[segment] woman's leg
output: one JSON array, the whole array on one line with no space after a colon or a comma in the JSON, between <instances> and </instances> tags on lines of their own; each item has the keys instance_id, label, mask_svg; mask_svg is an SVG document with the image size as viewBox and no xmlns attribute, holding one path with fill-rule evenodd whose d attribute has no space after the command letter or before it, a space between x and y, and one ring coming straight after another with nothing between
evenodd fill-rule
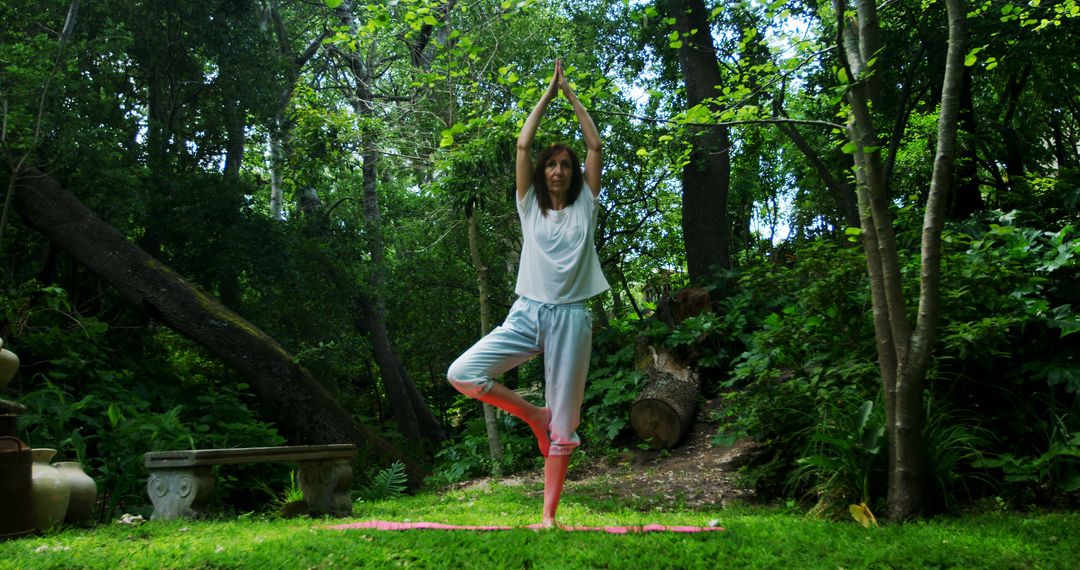
<instances>
[{"instance_id":1,"label":"woman's leg","mask_svg":"<svg viewBox=\"0 0 1080 570\"><path fill-rule=\"evenodd\" d=\"M550 425L551 447L545 465L545 487L542 526L557 527L556 512L560 501L571 454L580 442L576 430L580 422L580 417L591 352L592 331L590 314L584 304L555 308L542 319L545 334L544 357L546 385L545 397L552 414Z\"/></svg>"},{"instance_id":2,"label":"woman's leg","mask_svg":"<svg viewBox=\"0 0 1080 570\"><path fill-rule=\"evenodd\" d=\"M541 526L547 528L552 528L558 526L556 522L556 513L561 497L569 462L570 455L549 455L545 461L544 479L545 483L543 512Z\"/></svg>"},{"instance_id":3,"label":"woman's leg","mask_svg":"<svg viewBox=\"0 0 1080 570\"><path fill-rule=\"evenodd\" d=\"M551 412L549 408L535 406L510 389L500 383L494 381L487 393L475 398L479 400L502 409L524 421L529 425L537 440L538 447L543 457L547 458L550 446L550 440L548 430L551 417Z\"/></svg>"},{"instance_id":4,"label":"woman's leg","mask_svg":"<svg viewBox=\"0 0 1080 570\"><path fill-rule=\"evenodd\" d=\"M461 393L504 410L527 423L536 437L540 451L546 458L550 443L548 429L551 413L549 409L535 406L510 389L495 381L495 377L517 366L541 352L538 345L537 310L532 304L519 300L512 308L504 323L479 341L457 359L450 367L447 373L448 381Z\"/></svg>"}]
</instances>

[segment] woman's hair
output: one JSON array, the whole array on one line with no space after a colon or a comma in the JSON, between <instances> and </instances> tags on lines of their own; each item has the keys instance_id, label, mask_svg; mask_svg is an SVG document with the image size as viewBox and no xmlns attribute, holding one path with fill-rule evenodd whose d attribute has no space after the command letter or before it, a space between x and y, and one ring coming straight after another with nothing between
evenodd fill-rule
<instances>
[{"instance_id":1,"label":"woman's hair","mask_svg":"<svg viewBox=\"0 0 1080 570\"><path fill-rule=\"evenodd\" d=\"M545 174L546 165L549 159L563 151L567 152L571 160L572 176L567 193L567 206L572 205L580 195L583 185L583 176L579 159L576 153L569 147L561 143L557 143L548 147L539 153L534 168L533 183L542 214L546 216L548 210L552 208L552 202Z\"/></svg>"}]
</instances>

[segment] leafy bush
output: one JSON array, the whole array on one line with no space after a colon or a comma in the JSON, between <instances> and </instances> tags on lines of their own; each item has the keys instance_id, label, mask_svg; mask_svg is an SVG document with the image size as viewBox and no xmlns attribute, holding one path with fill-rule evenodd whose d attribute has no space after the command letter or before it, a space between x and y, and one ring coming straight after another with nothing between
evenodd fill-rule
<instances>
[{"instance_id":1,"label":"leafy bush","mask_svg":"<svg viewBox=\"0 0 1080 570\"><path fill-rule=\"evenodd\" d=\"M635 398L644 376L642 372L635 369L635 338L640 321L620 319L610 321L607 327L597 332L594 338L592 358L582 411L582 424L579 430L584 444L600 449L610 447L612 443L629 426L629 408Z\"/></svg>"},{"instance_id":2,"label":"leafy bush","mask_svg":"<svg viewBox=\"0 0 1080 570\"><path fill-rule=\"evenodd\" d=\"M994 483L982 465L983 451L989 448L993 439L990 431L984 427L985 421L969 413L963 414L951 411L945 405L928 394L925 403L926 414L924 428L924 434L929 494L928 498L929 510L950 512L955 510L966 500L977 498L982 491L994 489Z\"/></svg>"},{"instance_id":3,"label":"leafy bush","mask_svg":"<svg viewBox=\"0 0 1080 570\"><path fill-rule=\"evenodd\" d=\"M124 345L115 338L119 333L97 318L77 315L62 288L27 285L20 297L0 298L0 306L7 310L6 318L24 325L12 344L17 343L25 365L16 398L30 409L20 420L22 438L34 447L57 447L59 460L78 460L100 485L98 519L109 520L121 511L146 511L147 501L142 453L161 450L279 445L284 441L269 424L258 419L247 403L252 399L244 383L231 383L229 376L200 357L191 344L167 331L156 330L157 341L172 348L163 355L148 347L141 356L126 354L115 347ZM216 480L218 498L256 488L260 479L283 476L282 466L266 465L238 466ZM28 301L32 295L38 300L34 305Z\"/></svg>"},{"instance_id":4,"label":"leafy bush","mask_svg":"<svg viewBox=\"0 0 1080 570\"><path fill-rule=\"evenodd\" d=\"M834 421L841 416L837 410L850 410L875 397L879 384L874 357L872 326L865 314L868 298L864 279L865 264L858 249L821 241L806 245L785 265L768 263L746 269L738 284L747 298L738 305L751 332L745 335L746 350L734 358L728 378L722 382L724 408L720 415L722 422L713 443L728 443L741 436L752 436L764 451L742 469L742 484L754 487L761 496L772 497L783 494L796 460L807 454L809 439L821 422Z\"/></svg>"},{"instance_id":5,"label":"leafy bush","mask_svg":"<svg viewBox=\"0 0 1080 570\"><path fill-rule=\"evenodd\" d=\"M882 460L886 454L885 415L880 405L876 406L872 400L866 400L854 411L842 409L830 410L808 430L806 451L796 462L798 466L792 474L791 481L795 487L808 487L815 496L816 504L812 512L834 516L847 510L849 504L870 503L872 486L880 489L884 465Z\"/></svg>"},{"instance_id":6,"label":"leafy bush","mask_svg":"<svg viewBox=\"0 0 1080 570\"><path fill-rule=\"evenodd\" d=\"M463 430L457 438L446 442L436 454L432 475L426 480L426 484L437 487L445 486L472 478L486 476L492 473L492 462L483 415L477 414L467 420ZM534 436L526 424L509 414L499 413L497 418L500 441L503 447L503 462L500 466L501 473L512 473L535 466L539 454ZM476 401L462 397L462 401L467 405L480 406Z\"/></svg>"},{"instance_id":7,"label":"leafy bush","mask_svg":"<svg viewBox=\"0 0 1080 570\"><path fill-rule=\"evenodd\" d=\"M1075 305L1080 298L1077 282L1080 242L1070 226L1052 232L1012 225L1012 216L1000 216L981 225L976 222L944 232L942 307L928 386L935 408L928 411L926 432L934 502L951 509L964 497L994 489L973 463L1011 470L1006 484L1039 483L1061 490L1070 488L1071 457L1068 434L1080 431L1080 419L1075 412L1080 384L1080 354L1074 334L1080 327ZM877 396L880 386L862 251L819 240L800 248L782 264L768 262L744 269L739 285L747 301L739 304L749 328L758 328L746 337L746 349L735 358L729 378L724 383L724 422L713 442L727 443L742 435L752 435L766 450L744 469L743 480L765 496L777 496L799 457L838 456L841 445L823 445L823 438L836 438L838 410L850 410ZM825 489L832 477L813 465L804 461L795 488ZM905 292L913 300L919 273L918 255L902 257ZM898 240L915 240L916 232L900 229ZM899 223L914 223L917 217L900 214ZM1048 426L1047 414L1061 425ZM985 454L999 459L978 461ZM849 489L837 495L860 494Z\"/></svg>"}]
</instances>

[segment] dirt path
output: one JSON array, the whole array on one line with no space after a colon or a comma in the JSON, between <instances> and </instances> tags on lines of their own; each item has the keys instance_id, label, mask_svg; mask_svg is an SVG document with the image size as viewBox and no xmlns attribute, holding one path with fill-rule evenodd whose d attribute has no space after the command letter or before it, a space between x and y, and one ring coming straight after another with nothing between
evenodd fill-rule
<instances>
[{"instance_id":1,"label":"dirt path","mask_svg":"<svg viewBox=\"0 0 1080 570\"><path fill-rule=\"evenodd\" d=\"M751 440L740 440L730 447L713 446L710 440L716 428L710 424L698 421L677 448L665 451L643 450L630 448L613 458L590 458L572 463L566 486L566 493L588 493L599 499L617 498L642 509L662 511L666 508L695 509L722 507L734 501L746 501L754 499L753 492L735 487L736 471L753 448ZM542 484L541 473L528 473L499 479L501 485ZM461 487L475 487L489 485L493 479L487 478L466 483Z\"/></svg>"},{"instance_id":2,"label":"dirt path","mask_svg":"<svg viewBox=\"0 0 1080 570\"><path fill-rule=\"evenodd\" d=\"M710 440L715 430L711 424L697 423L679 446L671 450L661 451L632 449L623 453L616 462L600 461L570 472L567 487L571 493L575 489L625 500L629 504L637 504L646 509L662 511L666 505L681 509L698 509L724 506L733 501L745 501L753 499L752 492L735 486L736 470L752 447L752 441L743 440L730 447L713 446Z\"/></svg>"}]
</instances>

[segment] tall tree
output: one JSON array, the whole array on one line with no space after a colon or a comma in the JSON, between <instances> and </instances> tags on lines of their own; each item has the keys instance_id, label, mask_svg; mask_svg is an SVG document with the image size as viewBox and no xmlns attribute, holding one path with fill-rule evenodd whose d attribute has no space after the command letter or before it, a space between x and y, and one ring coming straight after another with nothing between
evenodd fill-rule
<instances>
[{"instance_id":1,"label":"tall tree","mask_svg":"<svg viewBox=\"0 0 1080 570\"><path fill-rule=\"evenodd\" d=\"M730 186L730 137L728 127L720 125L689 127L692 149L689 160L682 171L682 225L688 271L691 282L700 283L709 279L711 267L730 267L727 202ZM701 106L711 110L723 82L711 31L708 11L703 0L669 0L667 7L675 22L672 44L676 50L685 85L686 107L690 109Z\"/></svg>"},{"instance_id":2,"label":"tall tree","mask_svg":"<svg viewBox=\"0 0 1080 570\"><path fill-rule=\"evenodd\" d=\"M353 15L354 3L347 1L341 3L334 11L342 26L356 39L357 47L339 44L335 45L335 51L343 62L349 82L346 96L360 124L362 184L364 226L371 262L369 270L369 292L364 303L370 336L385 388L399 428L406 438L413 441L427 439L439 441L445 438L445 432L401 362L388 331L386 303L383 297L387 276L386 248L383 237L383 225L379 202L378 177L380 122L375 112L377 102L373 88L380 79L378 68L384 64L375 59L381 55L374 40L360 43L362 38Z\"/></svg>"},{"instance_id":3,"label":"tall tree","mask_svg":"<svg viewBox=\"0 0 1080 570\"><path fill-rule=\"evenodd\" d=\"M848 122L848 135L855 148L855 166L860 212L861 236L870 279L874 324L885 399L889 448L888 516L901 521L923 513L926 461L923 448L923 391L930 360L939 309L941 232L946 198L952 179L967 40L966 13L963 0L946 0L949 22L949 42L938 127L937 151L923 220L920 292L915 326L909 323L901 286L899 258L890 213L879 139L870 110L878 89L874 63L881 48L877 6L873 0L859 0L853 19L849 20L846 0L835 0L837 45L846 75L850 80L846 96L851 107Z\"/></svg>"},{"instance_id":4,"label":"tall tree","mask_svg":"<svg viewBox=\"0 0 1080 570\"><path fill-rule=\"evenodd\" d=\"M277 101L274 117L269 129L270 169L270 217L274 220L281 220L283 213L285 187L283 171L292 153L291 133L294 125L288 114L289 107L305 67L322 46L329 32L325 26L322 31L309 41L304 49L298 52L293 46L294 37L290 33L280 9L278 0L266 0L265 17L269 19L278 47L279 54L284 63L285 71ZM297 205L300 205L304 192L308 192L306 204L311 202L310 186L305 185L305 189L299 192Z\"/></svg>"},{"instance_id":5,"label":"tall tree","mask_svg":"<svg viewBox=\"0 0 1080 570\"><path fill-rule=\"evenodd\" d=\"M468 220L468 231L470 256L476 271L480 309L480 337L486 336L492 329L491 305L489 293L490 289L487 266L483 258L481 251L477 204L477 200L474 195L468 201L465 208L465 214ZM493 475L500 476L503 453L497 425L495 408L487 403L482 403L484 416L493 468Z\"/></svg>"}]
</instances>

